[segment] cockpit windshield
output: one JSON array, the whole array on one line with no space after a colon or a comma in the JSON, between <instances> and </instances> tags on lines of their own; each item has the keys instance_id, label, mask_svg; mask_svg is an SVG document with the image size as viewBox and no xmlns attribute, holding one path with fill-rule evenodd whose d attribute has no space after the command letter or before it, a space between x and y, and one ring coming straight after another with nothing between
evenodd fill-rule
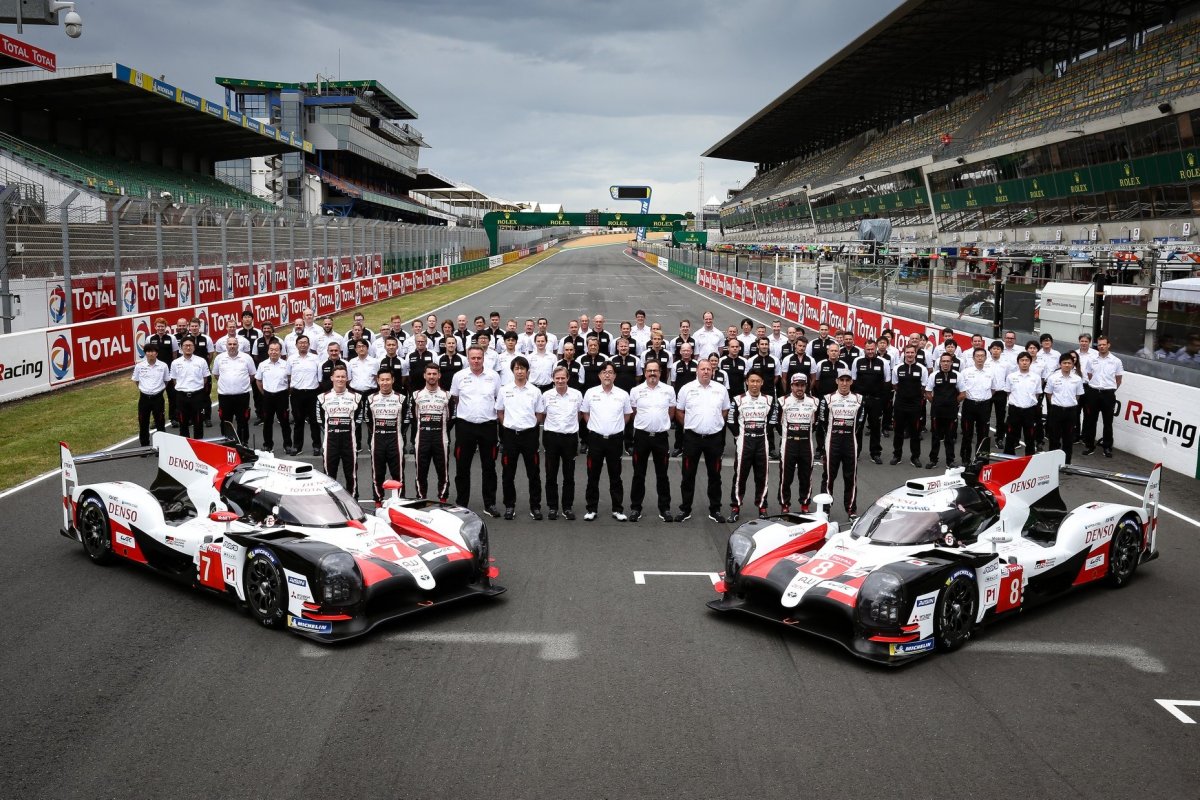
<instances>
[{"instance_id":1,"label":"cockpit windshield","mask_svg":"<svg viewBox=\"0 0 1200 800\"><path fill-rule=\"evenodd\" d=\"M857 521L852 532L856 538L865 536L874 543L899 546L930 544L940 542L944 534L941 514L933 511L920 511L899 509L892 505L883 505L877 502Z\"/></svg>"},{"instance_id":2,"label":"cockpit windshield","mask_svg":"<svg viewBox=\"0 0 1200 800\"><path fill-rule=\"evenodd\" d=\"M253 504L256 508L270 502L277 524L313 527L333 527L344 526L348 520L362 520L364 516L363 510L342 486L325 486L322 491L297 494L272 495L268 492L260 492Z\"/></svg>"}]
</instances>

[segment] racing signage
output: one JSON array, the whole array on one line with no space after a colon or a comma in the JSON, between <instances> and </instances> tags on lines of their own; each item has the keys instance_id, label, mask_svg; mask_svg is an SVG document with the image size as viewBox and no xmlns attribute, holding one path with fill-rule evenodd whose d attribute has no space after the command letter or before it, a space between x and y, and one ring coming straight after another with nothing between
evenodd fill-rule
<instances>
[{"instance_id":1,"label":"racing signage","mask_svg":"<svg viewBox=\"0 0 1200 800\"><path fill-rule=\"evenodd\" d=\"M52 52L37 47L4 34L0 34L0 52L5 58L44 69L51 72L56 72L56 55Z\"/></svg>"},{"instance_id":2,"label":"racing signage","mask_svg":"<svg viewBox=\"0 0 1200 800\"><path fill-rule=\"evenodd\" d=\"M1200 447L1197 442L1198 420L1195 410L1200 406L1200 389L1175 383L1167 390L1161 380L1125 371L1121 386L1116 393L1118 403L1114 421L1114 439L1120 448L1152 462L1161 462L1165 467L1200 479Z\"/></svg>"}]
</instances>

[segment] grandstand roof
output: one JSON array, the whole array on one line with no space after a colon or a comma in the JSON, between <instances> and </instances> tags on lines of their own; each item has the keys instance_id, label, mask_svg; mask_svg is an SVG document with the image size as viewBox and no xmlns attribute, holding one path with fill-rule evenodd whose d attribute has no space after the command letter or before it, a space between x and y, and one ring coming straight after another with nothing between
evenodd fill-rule
<instances>
[{"instance_id":1,"label":"grandstand roof","mask_svg":"<svg viewBox=\"0 0 1200 800\"><path fill-rule=\"evenodd\" d=\"M136 133L147 136L159 135L183 147L195 149L216 161L272 154L294 149L304 149L304 143L237 114L147 75L116 64L63 68L54 74L35 70L0 72L0 99L49 111L64 118L107 124L116 119Z\"/></svg>"},{"instance_id":2,"label":"grandstand roof","mask_svg":"<svg viewBox=\"0 0 1200 800\"><path fill-rule=\"evenodd\" d=\"M1029 68L1082 53L1132 33L1169 21L1182 3L1169 0L907 0L703 154L705 156L770 165L826 149L873 128L886 127Z\"/></svg>"},{"instance_id":3,"label":"grandstand roof","mask_svg":"<svg viewBox=\"0 0 1200 800\"><path fill-rule=\"evenodd\" d=\"M218 77L214 81L224 88L236 91L258 88L266 90L297 90L312 95L359 95L369 92L372 100L391 120L414 120L418 118L417 113L392 92L376 80L358 80L309 82L293 83Z\"/></svg>"}]
</instances>

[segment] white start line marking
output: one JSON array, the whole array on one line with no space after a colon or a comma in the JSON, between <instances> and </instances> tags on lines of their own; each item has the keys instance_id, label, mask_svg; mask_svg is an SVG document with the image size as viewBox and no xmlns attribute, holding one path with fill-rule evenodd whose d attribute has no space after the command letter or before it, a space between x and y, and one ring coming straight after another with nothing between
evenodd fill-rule
<instances>
[{"instance_id":1,"label":"white start line marking","mask_svg":"<svg viewBox=\"0 0 1200 800\"><path fill-rule=\"evenodd\" d=\"M436 644L462 644L477 645L481 644L538 646L538 659L549 661L561 661L578 659L580 654L577 634L573 633L554 634L550 633L458 632L412 632L392 634L385 637L388 641Z\"/></svg>"},{"instance_id":2,"label":"white start line marking","mask_svg":"<svg viewBox=\"0 0 1200 800\"><path fill-rule=\"evenodd\" d=\"M1125 661L1131 668L1148 673L1164 673L1168 670L1162 661L1146 652L1143 648L1132 646L1110 645L1100 645L1084 643L1019 641L1012 642L994 641L972 642L963 652L988 652L1002 654L1058 655L1112 658Z\"/></svg>"},{"instance_id":3,"label":"white start line marking","mask_svg":"<svg viewBox=\"0 0 1200 800\"><path fill-rule=\"evenodd\" d=\"M646 582L646 576L703 576L708 577L712 584L716 585L720 579L719 574L715 572L693 571L634 571L634 580L636 585L644 585Z\"/></svg>"},{"instance_id":4,"label":"white start line marking","mask_svg":"<svg viewBox=\"0 0 1200 800\"><path fill-rule=\"evenodd\" d=\"M1156 699L1155 701L1182 723L1187 724L1197 724L1197 721L1180 709L1179 706L1200 707L1200 700L1184 700Z\"/></svg>"}]
</instances>

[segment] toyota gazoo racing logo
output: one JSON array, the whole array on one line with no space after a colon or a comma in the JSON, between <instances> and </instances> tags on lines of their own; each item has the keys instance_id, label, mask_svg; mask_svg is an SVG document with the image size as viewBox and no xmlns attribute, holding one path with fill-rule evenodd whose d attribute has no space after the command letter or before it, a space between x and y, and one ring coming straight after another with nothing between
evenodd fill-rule
<instances>
[{"instance_id":1,"label":"toyota gazoo racing logo","mask_svg":"<svg viewBox=\"0 0 1200 800\"><path fill-rule=\"evenodd\" d=\"M64 332L58 336L50 347L49 356L50 368L55 380L62 380L68 377L72 370L72 347L70 337Z\"/></svg>"},{"instance_id":2,"label":"toyota gazoo racing logo","mask_svg":"<svg viewBox=\"0 0 1200 800\"><path fill-rule=\"evenodd\" d=\"M140 359L145 357L145 343L150 334L150 327L149 318L144 317L137 320L134 331L134 341L136 356Z\"/></svg>"},{"instance_id":3,"label":"toyota gazoo racing logo","mask_svg":"<svg viewBox=\"0 0 1200 800\"><path fill-rule=\"evenodd\" d=\"M122 294L122 301L125 313L131 313L135 311L137 307L137 283L135 279L131 278L125 282Z\"/></svg>"},{"instance_id":4,"label":"toyota gazoo racing logo","mask_svg":"<svg viewBox=\"0 0 1200 800\"><path fill-rule=\"evenodd\" d=\"M66 304L67 300L65 291L63 287L59 285L54 285L50 291L48 301L48 311L51 322L56 324L63 322L66 318Z\"/></svg>"}]
</instances>

